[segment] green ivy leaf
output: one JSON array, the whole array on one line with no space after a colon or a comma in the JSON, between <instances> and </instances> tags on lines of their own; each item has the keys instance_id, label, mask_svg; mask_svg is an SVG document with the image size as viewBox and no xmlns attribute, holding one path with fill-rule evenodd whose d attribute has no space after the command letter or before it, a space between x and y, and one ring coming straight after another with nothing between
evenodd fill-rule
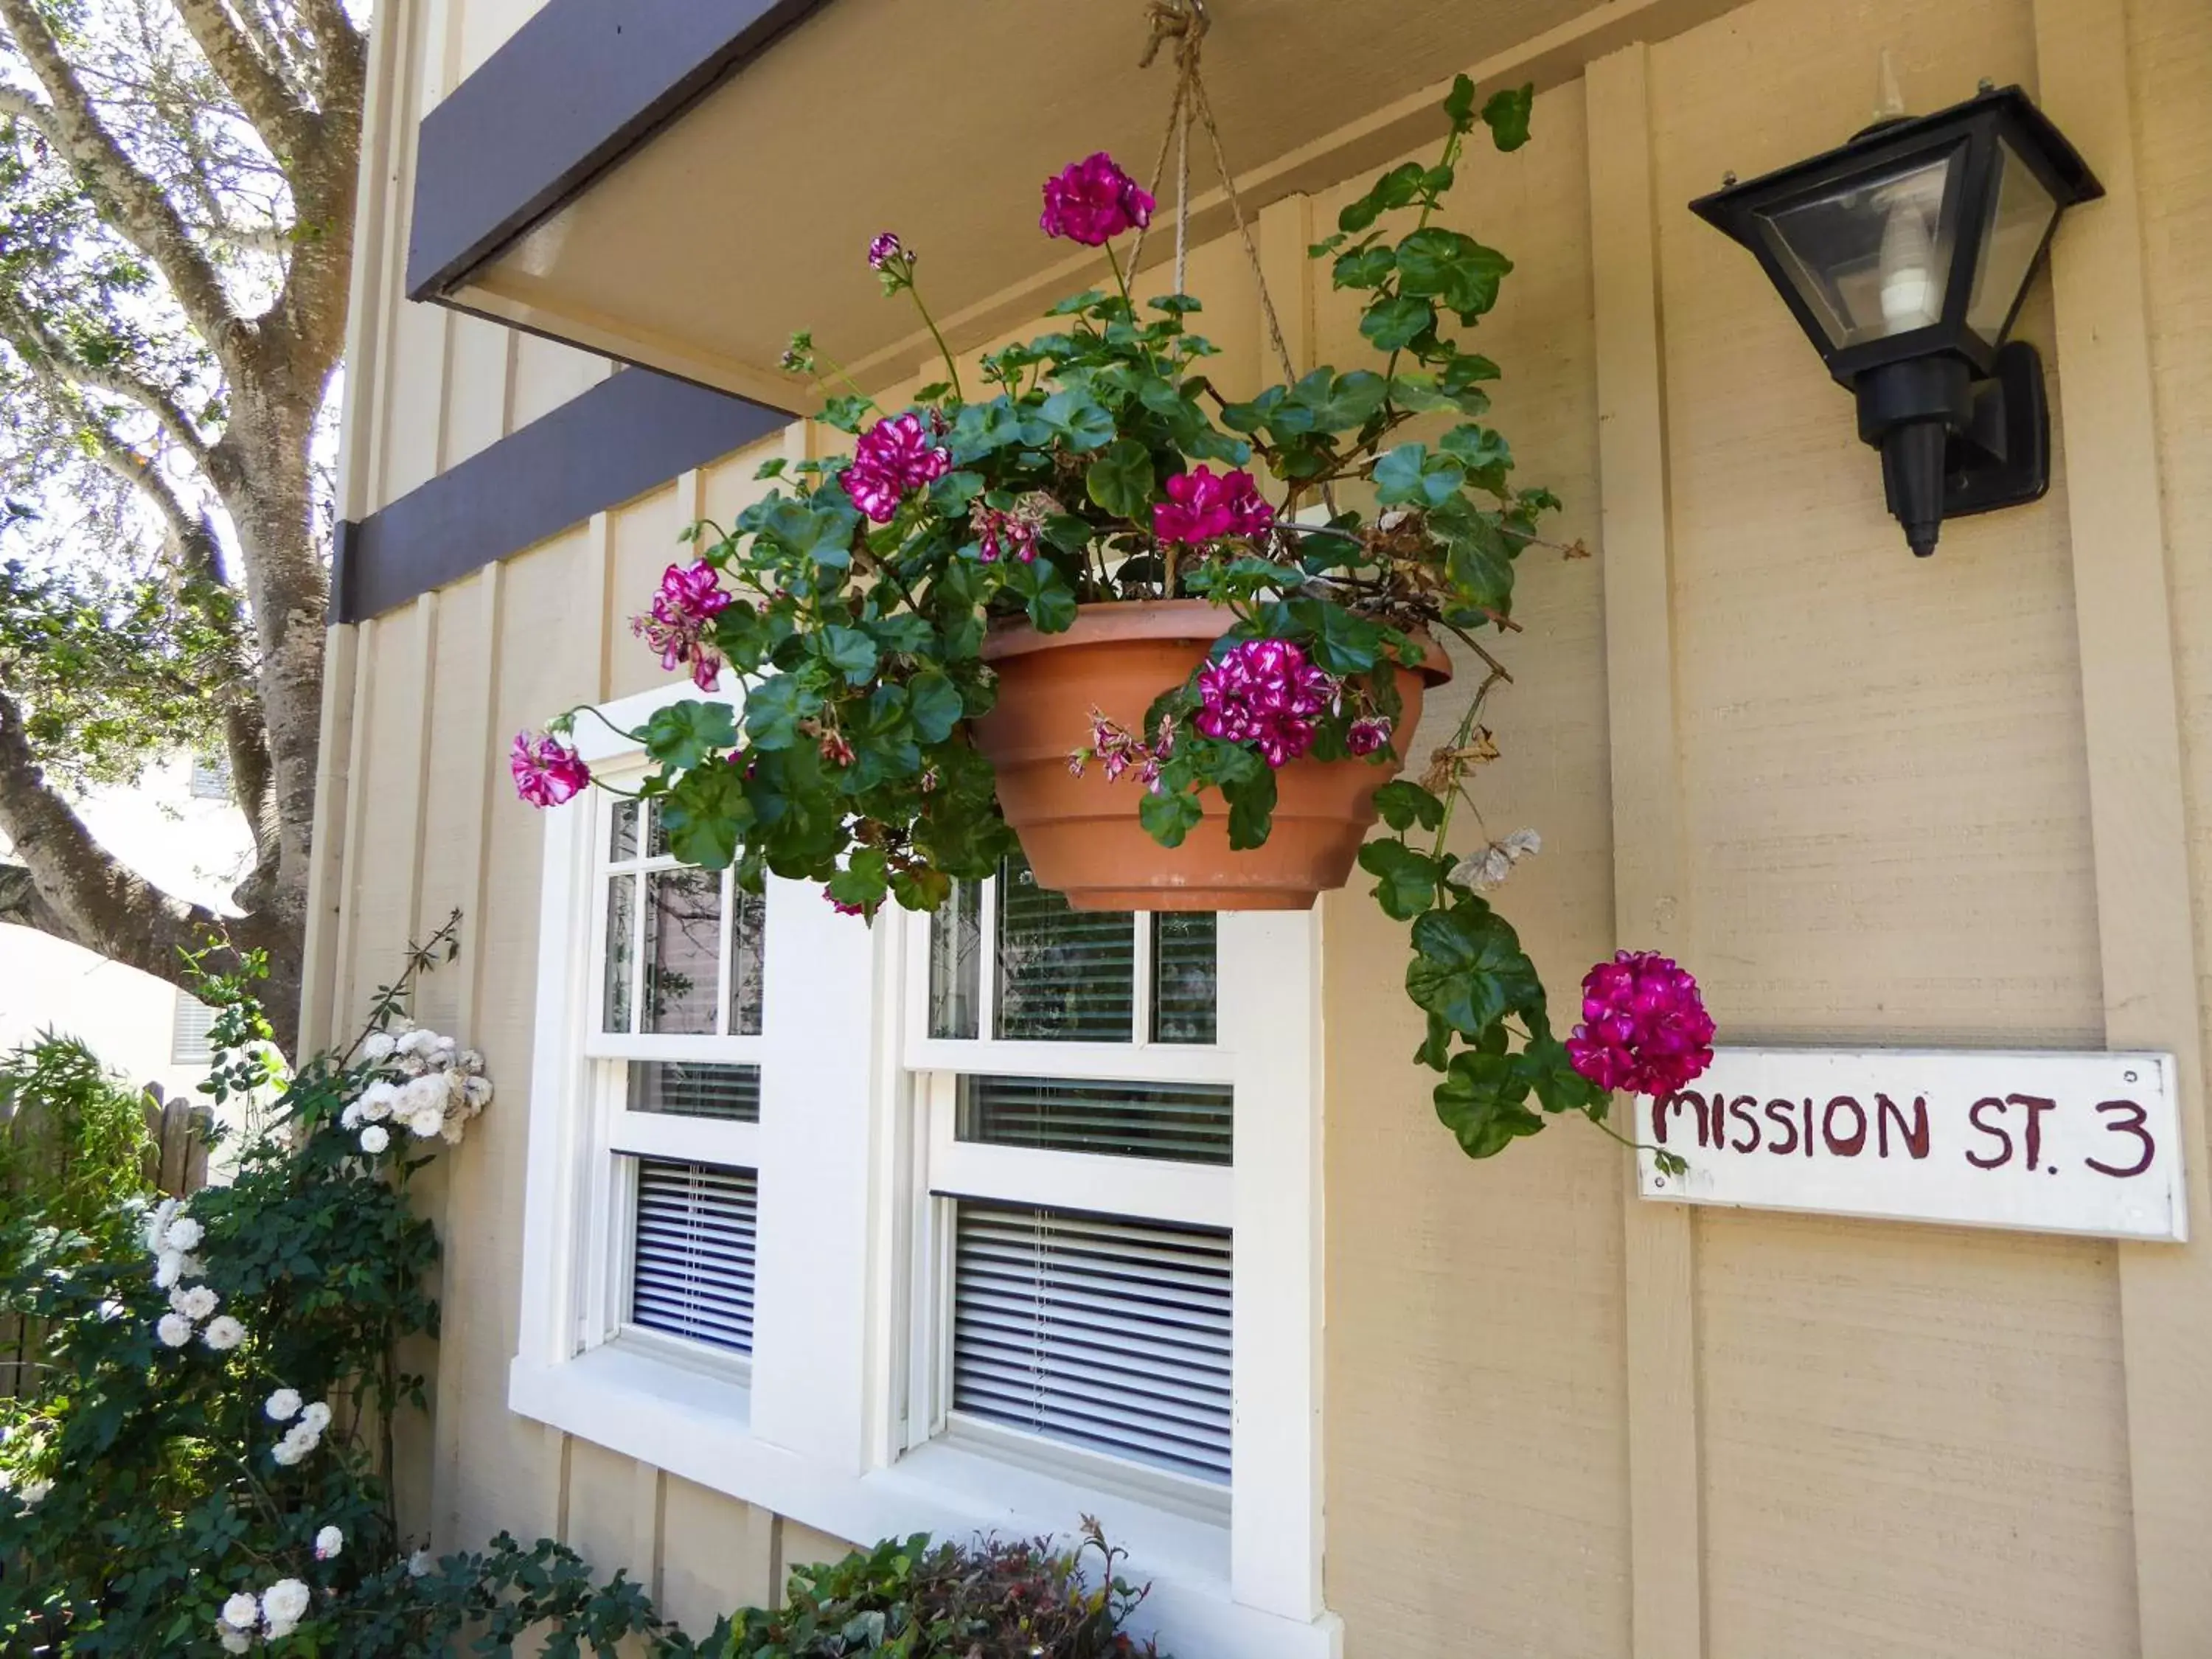
<instances>
[{"instance_id":1,"label":"green ivy leaf","mask_svg":"<svg viewBox=\"0 0 2212 1659\"><path fill-rule=\"evenodd\" d=\"M1189 831L1197 826L1203 816L1201 805L1194 795L1181 789L1145 793L1139 804L1139 817L1143 828L1157 842L1168 848L1180 847Z\"/></svg>"},{"instance_id":2,"label":"green ivy leaf","mask_svg":"<svg viewBox=\"0 0 2212 1659\"><path fill-rule=\"evenodd\" d=\"M1431 909L1436 901L1440 869L1437 860L1419 853L1398 839L1381 838L1364 842L1357 858L1361 867L1379 878L1372 894L1385 914L1400 921L1410 920Z\"/></svg>"},{"instance_id":3,"label":"green ivy leaf","mask_svg":"<svg viewBox=\"0 0 2212 1659\"><path fill-rule=\"evenodd\" d=\"M1494 307L1502 278L1514 268L1504 253L1482 245L1463 233L1440 227L1428 227L1412 233L1398 246L1397 258L1402 294L1434 297L1468 322Z\"/></svg>"},{"instance_id":4,"label":"green ivy leaf","mask_svg":"<svg viewBox=\"0 0 2212 1659\"><path fill-rule=\"evenodd\" d=\"M1116 428L1109 412L1088 393L1065 387L1051 395L1037 412L1037 418L1050 434L1061 439L1071 449L1084 452L1103 447L1114 441Z\"/></svg>"},{"instance_id":5,"label":"green ivy leaf","mask_svg":"<svg viewBox=\"0 0 2212 1659\"><path fill-rule=\"evenodd\" d=\"M744 795L741 768L732 763L699 766L686 774L660 801L657 811L672 853L685 863L715 871L732 863L740 838L754 819L754 809Z\"/></svg>"},{"instance_id":6,"label":"green ivy leaf","mask_svg":"<svg viewBox=\"0 0 2212 1659\"><path fill-rule=\"evenodd\" d=\"M1106 512L1150 529L1149 513L1156 484L1152 458L1144 443L1125 437L1111 443L1091 464L1085 480L1089 497Z\"/></svg>"},{"instance_id":7,"label":"green ivy leaf","mask_svg":"<svg viewBox=\"0 0 2212 1659\"><path fill-rule=\"evenodd\" d=\"M1401 779L1384 784L1375 792L1374 801L1383 821L1392 830L1402 832L1418 824L1424 830L1436 830L1443 822L1443 803L1433 794L1413 782Z\"/></svg>"},{"instance_id":8,"label":"green ivy leaf","mask_svg":"<svg viewBox=\"0 0 2212 1659\"><path fill-rule=\"evenodd\" d=\"M1484 105L1480 117L1491 129L1496 147L1501 152L1512 152L1528 142L1533 109L1534 89L1533 83L1494 94Z\"/></svg>"},{"instance_id":9,"label":"green ivy leaf","mask_svg":"<svg viewBox=\"0 0 2212 1659\"><path fill-rule=\"evenodd\" d=\"M1465 479L1459 466L1447 457L1431 456L1424 444L1410 443L1397 447L1377 459L1373 469L1378 500L1382 505L1409 505L1425 509L1437 507L1457 494Z\"/></svg>"},{"instance_id":10,"label":"green ivy leaf","mask_svg":"<svg viewBox=\"0 0 2212 1659\"><path fill-rule=\"evenodd\" d=\"M946 739L963 713L963 700L950 678L937 670L925 670L908 683L908 714L916 735L923 744L934 744Z\"/></svg>"},{"instance_id":11,"label":"green ivy leaf","mask_svg":"<svg viewBox=\"0 0 2212 1659\"><path fill-rule=\"evenodd\" d=\"M1432 1091L1437 1114L1470 1158L1488 1158L1504 1151L1516 1139L1540 1131L1543 1120L1526 1107L1527 1085L1513 1077L1511 1065L1504 1056L1464 1050L1452 1056L1444 1080Z\"/></svg>"},{"instance_id":12,"label":"green ivy leaf","mask_svg":"<svg viewBox=\"0 0 2212 1659\"><path fill-rule=\"evenodd\" d=\"M1275 773L1262 763L1253 776L1224 784L1221 792L1230 808L1228 824L1230 847L1234 850L1246 850L1261 846L1268 839L1278 795Z\"/></svg>"},{"instance_id":13,"label":"green ivy leaf","mask_svg":"<svg viewBox=\"0 0 2212 1659\"><path fill-rule=\"evenodd\" d=\"M1433 328L1436 319L1434 308L1425 299L1401 294L1370 305L1362 315L1360 331L1379 351L1390 352L1401 349Z\"/></svg>"},{"instance_id":14,"label":"green ivy leaf","mask_svg":"<svg viewBox=\"0 0 2212 1659\"><path fill-rule=\"evenodd\" d=\"M1451 89L1443 106L1455 131L1463 133L1471 131L1474 118L1475 84L1470 76L1461 73L1455 77Z\"/></svg>"},{"instance_id":15,"label":"green ivy leaf","mask_svg":"<svg viewBox=\"0 0 2212 1659\"><path fill-rule=\"evenodd\" d=\"M644 749L649 759L672 770L684 771L701 765L715 753L736 747L737 732L732 709L727 704L686 700L658 709L646 724Z\"/></svg>"},{"instance_id":16,"label":"green ivy leaf","mask_svg":"<svg viewBox=\"0 0 2212 1659\"><path fill-rule=\"evenodd\" d=\"M1439 441L1438 448L1459 462L1477 486L1501 496L1505 491L1505 474L1511 471L1514 463L1507 441L1493 428L1467 423L1451 429Z\"/></svg>"},{"instance_id":17,"label":"green ivy leaf","mask_svg":"<svg viewBox=\"0 0 2212 1659\"><path fill-rule=\"evenodd\" d=\"M1418 1006L1447 1021L1467 1037L1479 1037L1509 1010L1542 999L1541 983L1510 926L1480 901L1468 897L1449 910L1430 910L1415 920L1412 941L1417 955L1407 969L1407 991Z\"/></svg>"},{"instance_id":18,"label":"green ivy leaf","mask_svg":"<svg viewBox=\"0 0 2212 1659\"><path fill-rule=\"evenodd\" d=\"M832 623L811 636L817 654L851 685L860 686L874 674L879 658L875 640L859 629Z\"/></svg>"},{"instance_id":19,"label":"green ivy leaf","mask_svg":"<svg viewBox=\"0 0 2212 1659\"><path fill-rule=\"evenodd\" d=\"M744 714L745 732L755 745L769 750L791 748L799 739L798 722L820 713L823 698L794 674L778 674L765 680L748 691Z\"/></svg>"}]
</instances>

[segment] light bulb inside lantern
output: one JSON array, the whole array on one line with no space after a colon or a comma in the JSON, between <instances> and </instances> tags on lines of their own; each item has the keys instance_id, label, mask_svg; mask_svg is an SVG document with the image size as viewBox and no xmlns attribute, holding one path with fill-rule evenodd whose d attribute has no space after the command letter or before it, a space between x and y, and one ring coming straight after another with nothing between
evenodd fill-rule
<instances>
[{"instance_id":1,"label":"light bulb inside lantern","mask_svg":"<svg viewBox=\"0 0 2212 1659\"><path fill-rule=\"evenodd\" d=\"M1940 318L1942 295L1935 268L1935 252L1919 192L1901 189L1890 198L1880 253L1880 303L1887 332L1893 334L1935 324Z\"/></svg>"}]
</instances>

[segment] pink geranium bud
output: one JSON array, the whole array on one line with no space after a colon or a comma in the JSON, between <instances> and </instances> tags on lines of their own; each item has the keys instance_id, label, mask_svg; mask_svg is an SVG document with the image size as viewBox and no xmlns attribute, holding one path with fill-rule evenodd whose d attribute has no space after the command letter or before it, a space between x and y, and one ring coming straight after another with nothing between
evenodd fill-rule
<instances>
[{"instance_id":1,"label":"pink geranium bud","mask_svg":"<svg viewBox=\"0 0 2212 1659\"><path fill-rule=\"evenodd\" d=\"M1392 730L1392 722L1384 717L1370 717L1352 720L1346 730L1346 746L1348 752L1356 757L1364 757L1376 752L1389 743Z\"/></svg>"},{"instance_id":2,"label":"pink geranium bud","mask_svg":"<svg viewBox=\"0 0 2212 1659\"><path fill-rule=\"evenodd\" d=\"M1604 1090L1658 1097L1675 1092L1699 1075L1712 1063L1715 1024L1703 1005L1696 980L1670 958L1656 953L1620 951L1612 962L1596 964L1583 980L1583 1019L1565 1045L1574 1071Z\"/></svg>"},{"instance_id":3,"label":"pink geranium bud","mask_svg":"<svg viewBox=\"0 0 2212 1659\"><path fill-rule=\"evenodd\" d=\"M867 257L870 266L880 272L903 254L902 246L896 234L886 231L878 234L870 243Z\"/></svg>"}]
</instances>

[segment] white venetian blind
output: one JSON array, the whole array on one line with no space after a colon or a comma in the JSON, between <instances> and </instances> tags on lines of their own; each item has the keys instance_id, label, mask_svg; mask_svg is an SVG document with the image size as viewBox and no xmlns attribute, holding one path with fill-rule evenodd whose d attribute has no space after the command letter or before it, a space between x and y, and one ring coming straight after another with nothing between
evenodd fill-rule
<instances>
[{"instance_id":1,"label":"white venetian blind","mask_svg":"<svg viewBox=\"0 0 2212 1659\"><path fill-rule=\"evenodd\" d=\"M638 1326L750 1356L752 1349L758 1177L753 1170L640 1158L636 1161L636 1195L629 1318Z\"/></svg>"},{"instance_id":2,"label":"white venetian blind","mask_svg":"<svg viewBox=\"0 0 2212 1659\"><path fill-rule=\"evenodd\" d=\"M952 1409L981 1419L1220 1484L1229 1481L1231 1407L1231 1243L1224 1231L963 1201L957 1206Z\"/></svg>"}]
</instances>

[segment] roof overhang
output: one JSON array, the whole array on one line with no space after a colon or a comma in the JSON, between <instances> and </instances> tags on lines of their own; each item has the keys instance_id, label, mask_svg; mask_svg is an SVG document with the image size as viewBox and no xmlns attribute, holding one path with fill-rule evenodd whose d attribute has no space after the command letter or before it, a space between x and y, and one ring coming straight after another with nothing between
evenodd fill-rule
<instances>
[{"instance_id":1,"label":"roof overhang","mask_svg":"<svg viewBox=\"0 0 2212 1659\"><path fill-rule=\"evenodd\" d=\"M787 406L802 397L776 365L793 331L803 327L866 384L890 381L921 363L926 343L908 307L884 305L862 253L876 232L895 228L921 255L925 288L957 348L979 343L1091 276L1093 258L1038 234L1039 181L1071 160L1105 149L1142 175L1158 152L1174 78L1170 52L1146 70L1142 5L963 0L550 0L423 121L408 266L409 292L723 390ZM1437 137L1444 89L1462 70L1491 86L1569 80L1589 58L1727 9L1725 0L1212 0L1206 83L1247 206L1332 185ZM1202 240L1231 229L1226 198L1215 187L1194 198L1193 234Z\"/></svg>"}]
</instances>

